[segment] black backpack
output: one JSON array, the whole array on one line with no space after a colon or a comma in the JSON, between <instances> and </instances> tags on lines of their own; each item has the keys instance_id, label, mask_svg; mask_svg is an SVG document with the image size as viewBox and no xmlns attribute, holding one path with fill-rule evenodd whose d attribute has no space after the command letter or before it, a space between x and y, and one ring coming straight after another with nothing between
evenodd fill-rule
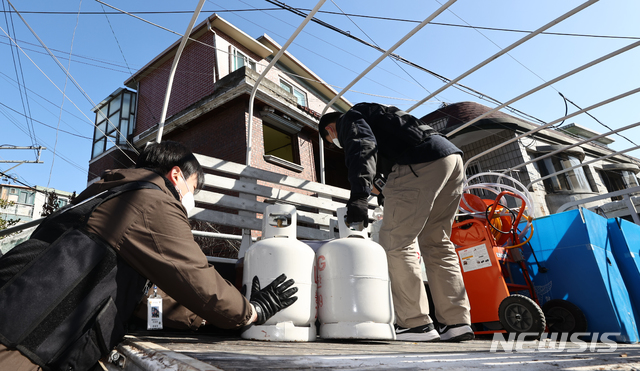
<instances>
[{"instance_id":1,"label":"black backpack","mask_svg":"<svg viewBox=\"0 0 640 371\"><path fill-rule=\"evenodd\" d=\"M15 247L0 259L0 342L10 349L15 349L46 370L88 370L117 345L125 334L125 325L140 300L147 285L147 280L121 259L110 245L98 236L85 231L86 224L91 214L100 204L125 192L141 189L161 189L151 182L131 182L101 193L77 205L68 206L59 210L45 219L28 240Z\"/></svg>"}]
</instances>

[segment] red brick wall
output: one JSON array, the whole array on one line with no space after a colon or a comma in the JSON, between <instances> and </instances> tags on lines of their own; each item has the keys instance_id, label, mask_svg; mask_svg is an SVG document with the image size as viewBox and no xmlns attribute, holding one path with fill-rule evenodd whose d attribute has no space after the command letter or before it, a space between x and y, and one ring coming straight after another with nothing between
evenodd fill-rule
<instances>
[{"instance_id":1,"label":"red brick wall","mask_svg":"<svg viewBox=\"0 0 640 371\"><path fill-rule=\"evenodd\" d=\"M112 169L133 167L134 165L131 160L137 160L137 155L131 151L127 150L124 150L127 156L121 151L117 150L109 153L100 158L89 165L88 181L90 181L97 177L100 177L105 170Z\"/></svg>"},{"instance_id":2,"label":"red brick wall","mask_svg":"<svg viewBox=\"0 0 640 371\"><path fill-rule=\"evenodd\" d=\"M246 143L245 125L244 120L247 103L247 99L236 99L188 125L186 130L176 130L168 134L164 139L178 141L188 146L192 152L243 164L245 163Z\"/></svg>"},{"instance_id":3,"label":"red brick wall","mask_svg":"<svg viewBox=\"0 0 640 371\"><path fill-rule=\"evenodd\" d=\"M203 97L212 93L213 85L213 49L199 43L191 42L185 47L177 67L167 112L167 118L182 110ZM168 80L173 58L170 58L139 82L138 97L139 99L135 135L151 127L159 122L167 88ZM198 39L208 45L212 44L212 33L205 33Z\"/></svg>"},{"instance_id":4,"label":"red brick wall","mask_svg":"<svg viewBox=\"0 0 640 371\"><path fill-rule=\"evenodd\" d=\"M181 111L201 99L213 93L214 83L213 79L214 57L214 48L192 42L185 47L177 67L166 117ZM158 67L151 67L156 69L140 80L138 94L138 114L135 135L145 131L159 122L167 88L170 69L174 59L171 58ZM244 53L257 61L261 61L261 58L218 30L214 29L219 37L223 38ZM218 51L218 66L228 66L229 62L228 50ZM197 39L208 45L213 45L213 36L212 32L207 32ZM225 77L221 74L219 78Z\"/></svg>"}]
</instances>

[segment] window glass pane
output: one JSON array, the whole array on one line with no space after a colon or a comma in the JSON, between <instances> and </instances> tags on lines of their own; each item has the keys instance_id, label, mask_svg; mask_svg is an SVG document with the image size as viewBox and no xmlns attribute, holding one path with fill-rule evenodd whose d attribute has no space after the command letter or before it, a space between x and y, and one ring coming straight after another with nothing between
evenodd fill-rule
<instances>
[{"instance_id":1,"label":"window glass pane","mask_svg":"<svg viewBox=\"0 0 640 371\"><path fill-rule=\"evenodd\" d=\"M583 168L580 167L565 173L572 190L578 192L591 192L591 188L587 179ZM568 156L568 159L564 161L564 169L569 168L582 164L578 158L572 156Z\"/></svg>"},{"instance_id":2,"label":"window glass pane","mask_svg":"<svg viewBox=\"0 0 640 371\"><path fill-rule=\"evenodd\" d=\"M114 128L118 128L119 124L119 112L116 112L116 113L110 116L109 119L107 127L107 133L110 133L116 129Z\"/></svg>"},{"instance_id":3,"label":"window glass pane","mask_svg":"<svg viewBox=\"0 0 640 371\"><path fill-rule=\"evenodd\" d=\"M557 191L564 190L557 176L553 176L544 181L545 185L549 188L548 191ZM554 164L552 158L545 158L543 161L543 166L540 168L545 176L556 172Z\"/></svg>"},{"instance_id":4,"label":"window glass pane","mask_svg":"<svg viewBox=\"0 0 640 371\"><path fill-rule=\"evenodd\" d=\"M624 180L627 187L628 188L630 188L638 186L638 181L634 173L630 171L622 171L622 176Z\"/></svg>"},{"instance_id":5,"label":"window glass pane","mask_svg":"<svg viewBox=\"0 0 640 371\"><path fill-rule=\"evenodd\" d=\"M93 148L93 157L95 157L101 154L104 150L104 145L105 139L103 136L103 138L95 142Z\"/></svg>"},{"instance_id":6,"label":"window glass pane","mask_svg":"<svg viewBox=\"0 0 640 371\"><path fill-rule=\"evenodd\" d=\"M282 88L286 91L290 93L292 93L292 86L285 82L281 80L280 83L281 88Z\"/></svg>"},{"instance_id":7,"label":"window glass pane","mask_svg":"<svg viewBox=\"0 0 640 371\"><path fill-rule=\"evenodd\" d=\"M136 100L137 98L135 94L131 93L130 96L130 101L131 99L130 106L130 113L133 114L135 113L136 105Z\"/></svg>"},{"instance_id":8,"label":"window glass pane","mask_svg":"<svg viewBox=\"0 0 640 371\"><path fill-rule=\"evenodd\" d=\"M296 162L293 145L293 136L266 125L263 126L264 151L265 155L272 155L296 164Z\"/></svg>"},{"instance_id":9,"label":"window glass pane","mask_svg":"<svg viewBox=\"0 0 640 371\"><path fill-rule=\"evenodd\" d=\"M21 191L19 195L18 202L19 203L23 204L27 203L27 199L28 193L24 191Z\"/></svg>"},{"instance_id":10,"label":"window glass pane","mask_svg":"<svg viewBox=\"0 0 640 371\"><path fill-rule=\"evenodd\" d=\"M119 95L113 99L109 104L109 113L110 115L120 109L121 101L121 95Z\"/></svg>"},{"instance_id":11,"label":"window glass pane","mask_svg":"<svg viewBox=\"0 0 640 371\"><path fill-rule=\"evenodd\" d=\"M129 122L131 123L128 127L128 131L127 135L132 135L135 129L135 118L134 114L131 114Z\"/></svg>"},{"instance_id":12,"label":"window glass pane","mask_svg":"<svg viewBox=\"0 0 640 371\"><path fill-rule=\"evenodd\" d=\"M128 122L130 121L122 119L121 122L120 131L121 135L118 136L118 144L122 144L126 143L126 137L128 133Z\"/></svg>"},{"instance_id":13,"label":"window glass pane","mask_svg":"<svg viewBox=\"0 0 640 371\"><path fill-rule=\"evenodd\" d=\"M105 117L108 117L108 104L106 105L96 112L97 120L98 122L103 120L107 118Z\"/></svg>"},{"instance_id":14,"label":"window glass pane","mask_svg":"<svg viewBox=\"0 0 640 371\"><path fill-rule=\"evenodd\" d=\"M300 105L304 107L308 106L307 105L306 100L306 94L296 89L294 89L294 95L296 96L297 102Z\"/></svg>"},{"instance_id":15,"label":"window glass pane","mask_svg":"<svg viewBox=\"0 0 640 371\"><path fill-rule=\"evenodd\" d=\"M97 138L102 136L106 135L107 125L107 120L105 120L98 124L98 133L96 136Z\"/></svg>"},{"instance_id":16,"label":"window glass pane","mask_svg":"<svg viewBox=\"0 0 640 371\"><path fill-rule=\"evenodd\" d=\"M237 50L238 49L234 49L232 59L232 65L233 63L232 70L234 71L244 66L245 66L245 55Z\"/></svg>"},{"instance_id":17,"label":"window glass pane","mask_svg":"<svg viewBox=\"0 0 640 371\"><path fill-rule=\"evenodd\" d=\"M110 136L106 141L106 149L104 150L107 150L115 146L115 138L112 136Z\"/></svg>"},{"instance_id":18,"label":"window glass pane","mask_svg":"<svg viewBox=\"0 0 640 371\"><path fill-rule=\"evenodd\" d=\"M130 112L131 94L129 93L123 93L122 110L122 114L121 114L123 118L128 118Z\"/></svg>"}]
</instances>

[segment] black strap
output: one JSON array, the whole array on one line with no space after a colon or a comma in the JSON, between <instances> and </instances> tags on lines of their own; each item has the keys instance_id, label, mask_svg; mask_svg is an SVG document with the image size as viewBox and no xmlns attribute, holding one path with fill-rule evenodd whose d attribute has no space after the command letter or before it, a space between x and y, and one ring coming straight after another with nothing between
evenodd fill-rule
<instances>
[{"instance_id":1,"label":"black strap","mask_svg":"<svg viewBox=\"0 0 640 371\"><path fill-rule=\"evenodd\" d=\"M84 227L87 223L92 213L103 203L126 192L134 190L145 189L153 189L162 190L159 186L154 183L145 181L134 181L109 189L99 202L94 205L88 213L86 213L84 221L82 225ZM95 196L101 196L99 194Z\"/></svg>"}]
</instances>

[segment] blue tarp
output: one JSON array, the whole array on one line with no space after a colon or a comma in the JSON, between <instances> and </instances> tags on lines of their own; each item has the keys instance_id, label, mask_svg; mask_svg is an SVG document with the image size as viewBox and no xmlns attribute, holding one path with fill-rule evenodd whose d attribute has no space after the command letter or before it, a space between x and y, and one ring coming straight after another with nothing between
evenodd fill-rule
<instances>
[{"instance_id":1,"label":"blue tarp","mask_svg":"<svg viewBox=\"0 0 640 371\"><path fill-rule=\"evenodd\" d=\"M531 248L523 248L541 306L551 299L564 299L578 306L585 314L588 324L587 332L620 332L615 341L633 343L639 340L634 311L628 291L612 251L607 219L586 209L578 209L533 220L534 235L530 242ZM537 257L540 267L536 262Z\"/></svg>"}]
</instances>

